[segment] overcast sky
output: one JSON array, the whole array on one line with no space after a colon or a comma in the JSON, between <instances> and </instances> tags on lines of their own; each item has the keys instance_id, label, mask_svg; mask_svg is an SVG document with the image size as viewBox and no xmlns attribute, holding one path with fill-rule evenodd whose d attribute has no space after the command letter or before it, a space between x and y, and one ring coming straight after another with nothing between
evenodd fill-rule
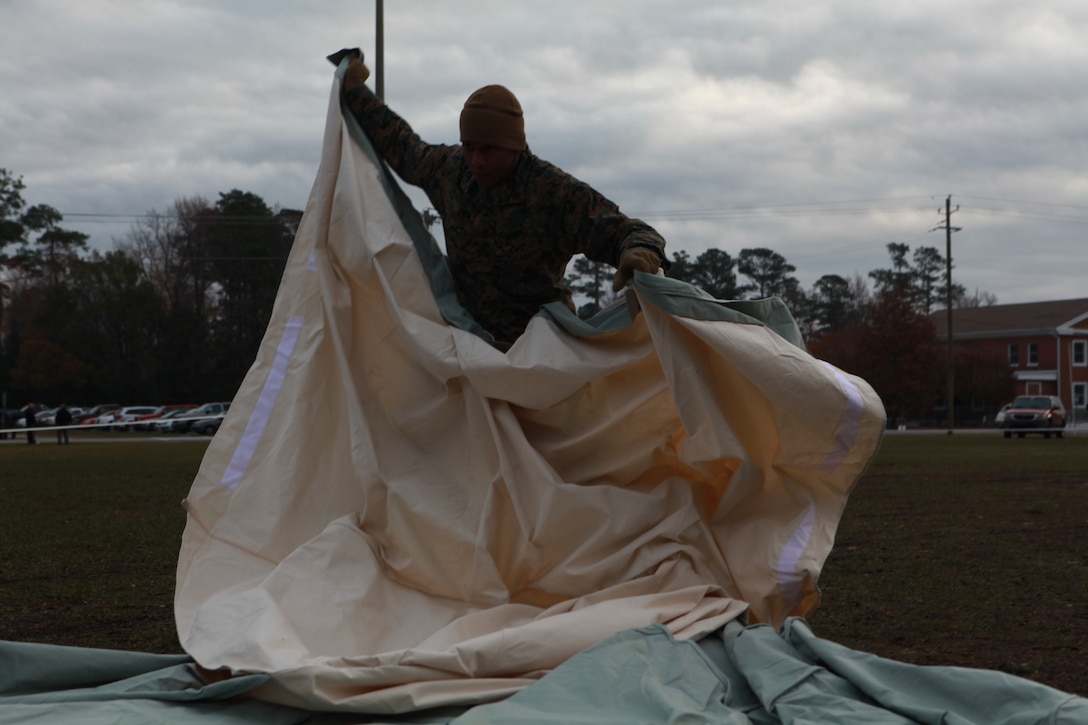
<instances>
[{"instance_id":1,"label":"overcast sky","mask_svg":"<svg viewBox=\"0 0 1088 725\"><path fill-rule=\"evenodd\" d=\"M505 83L522 100L530 148L661 230L672 250L696 255L715 245L735 255L745 247L769 247L786 257L806 289L823 274L860 275L889 265L888 242L945 249L942 209L952 195L955 281L1012 303L1088 296L1088 3L1083 0L911 0L551 1L391 0L384 5L385 99L429 142L456 143L458 114L466 96L485 83ZM362 46L369 62L375 59L375 1L255 0L0 0L0 166L23 178L27 203L52 205L65 215L64 226L90 233L94 247L107 250L149 211L168 212L179 198L201 196L213 201L231 188L256 193L272 207L304 208L315 175L333 71L324 56L345 46Z\"/></svg>"}]
</instances>

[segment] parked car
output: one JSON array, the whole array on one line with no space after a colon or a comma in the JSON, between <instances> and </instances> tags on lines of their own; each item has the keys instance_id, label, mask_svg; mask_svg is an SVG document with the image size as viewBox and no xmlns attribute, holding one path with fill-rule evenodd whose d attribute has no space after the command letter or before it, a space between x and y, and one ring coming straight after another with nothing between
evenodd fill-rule
<instances>
[{"instance_id":1,"label":"parked car","mask_svg":"<svg viewBox=\"0 0 1088 725\"><path fill-rule=\"evenodd\" d=\"M169 405L160 406L150 413L138 416L132 424L132 429L142 431L149 431L156 430L155 423L171 414L180 414L186 411L198 407L194 404L171 404Z\"/></svg>"},{"instance_id":2,"label":"parked car","mask_svg":"<svg viewBox=\"0 0 1088 725\"><path fill-rule=\"evenodd\" d=\"M125 406L103 417L102 422L111 424L109 428L113 430L126 431L130 430L132 425L140 416L154 413L158 408L155 406Z\"/></svg>"},{"instance_id":3,"label":"parked car","mask_svg":"<svg viewBox=\"0 0 1088 725\"><path fill-rule=\"evenodd\" d=\"M996 425L1000 427L1004 420L1006 416L1007 410L1011 407L1011 403L1002 406L1000 410L996 413L994 421Z\"/></svg>"},{"instance_id":4,"label":"parked car","mask_svg":"<svg viewBox=\"0 0 1088 725\"><path fill-rule=\"evenodd\" d=\"M78 416L73 416L73 423L78 424L91 424L94 420L110 411L123 407L119 404L99 404Z\"/></svg>"},{"instance_id":5,"label":"parked car","mask_svg":"<svg viewBox=\"0 0 1088 725\"><path fill-rule=\"evenodd\" d=\"M1043 434L1047 439L1053 434L1061 439L1067 419L1066 412L1060 399L1056 396L1034 395L1036 396L1018 396L1005 412L1004 420L1000 423L1005 438L1010 438L1014 432L1021 439L1029 432Z\"/></svg>"},{"instance_id":6,"label":"parked car","mask_svg":"<svg viewBox=\"0 0 1088 725\"><path fill-rule=\"evenodd\" d=\"M83 425L92 425L101 429L107 429L111 428L117 413L121 408L116 409L110 410L96 417L87 420L83 422Z\"/></svg>"},{"instance_id":7,"label":"parked car","mask_svg":"<svg viewBox=\"0 0 1088 725\"><path fill-rule=\"evenodd\" d=\"M218 424L230 406L230 402L217 402L213 403L207 403L172 420L171 432L186 433L192 431L199 433L209 434L218 429Z\"/></svg>"},{"instance_id":8,"label":"parked car","mask_svg":"<svg viewBox=\"0 0 1088 725\"><path fill-rule=\"evenodd\" d=\"M20 413L20 409L5 409L0 411L0 429L11 429L15 427ZM7 434L0 433L0 438L5 438Z\"/></svg>"},{"instance_id":9,"label":"parked car","mask_svg":"<svg viewBox=\"0 0 1088 725\"><path fill-rule=\"evenodd\" d=\"M194 421L190 429L193 432L200 435L214 435L219 429L226 413L229 408L229 403L227 403L223 413L216 417Z\"/></svg>"},{"instance_id":10,"label":"parked car","mask_svg":"<svg viewBox=\"0 0 1088 725\"><path fill-rule=\"evenodd\" d=\"M181 409L176 409L164 414L157 418L145 422L149 429L159 433L167 433L173 431L173 425L176 419L187 414L196 407L194 404L193 408Z\"/></svg>"},{"instance_id":11,"label":"parked car","mask_svg":"<svg viewBox=\"0 0 1088 725\"><path fill-rule=\"evenodd\" d=\"M47 416L56 410L52 408L43 407L39 405L36 407L35 416L36 426L41 426L46 425L43 421L43 417ZM18 412L18 417L14 424L15 428L27 428L25 416L27 406L24 405Z\"/></svg>"}]
</instances>

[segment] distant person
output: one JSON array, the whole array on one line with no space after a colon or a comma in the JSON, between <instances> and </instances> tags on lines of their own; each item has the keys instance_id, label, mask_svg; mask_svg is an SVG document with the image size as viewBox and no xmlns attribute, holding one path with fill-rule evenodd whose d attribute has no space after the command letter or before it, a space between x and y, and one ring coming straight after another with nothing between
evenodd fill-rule
<instances>
[{"instance_id":1,"label":"distant person","mask_svg":"<svg viewBox=\"0 0 1088 725\"><path fill-rule=\"evenodd\" d=\"M36 410L34 403L28 403L25 410L24 417L26 428L27 443L32 445L36 443L36 432L33 430L37 425L35 409Z\"/></svg>"},{"instance_id":2,"label":"distant person","mask_svg":"<svg viewBox=\"0 0 1088 725\"><path fill-rule=\"evenodd\" d=\"M63 444L69 444L69 430L66 426L70 425L73 419L71 413L64 403L58 409L55 418L55 425L59 427L56 432L58 445Z\"/></svg>"}]
</instances>

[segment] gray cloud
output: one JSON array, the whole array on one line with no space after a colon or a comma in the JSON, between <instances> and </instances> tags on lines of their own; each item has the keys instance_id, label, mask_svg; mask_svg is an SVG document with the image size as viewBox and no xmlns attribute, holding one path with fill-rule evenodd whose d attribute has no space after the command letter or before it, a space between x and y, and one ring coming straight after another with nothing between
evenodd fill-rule
<instances>
[{"instance_id":1,"label":"gray cloud","mask_svg":"<svg viewBox=\"0 0 1088 725\"><path fill-rule=\"evenodd\" d=\"M944 247L938 211L949 193L960 206L954 243L957 281L1012 302L1083 296L1079 260L1088 223L1088 175L1087 6L1080 0L1035 3L971 0L876 3L830 2L559 2L545 3L415 1L385 4L385 79L387 100L429 141L456 142L456 117L465 96L481 84L500 81L515 90L525 107L532 150L591 183L627 210L660 227L674 250L774 248L794 263L805 286L826 272L851 275L887 265L887 242ZM374 6L370 3L219 2L4 0L0 3L0 165L24 177L28 202L51 204L106 249L140 213L168 210L176 199L197 195L212 199L233 188L255 192L271 205L303 208L316 170L333 71L323 56L341 47L359 45L374 60Z\"/></svg>"}]
</instances>

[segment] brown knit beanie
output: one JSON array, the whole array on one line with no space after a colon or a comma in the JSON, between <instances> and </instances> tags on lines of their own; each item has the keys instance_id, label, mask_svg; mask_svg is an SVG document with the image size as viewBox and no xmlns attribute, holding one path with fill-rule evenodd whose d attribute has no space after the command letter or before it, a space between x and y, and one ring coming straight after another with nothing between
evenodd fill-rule
<instances>
[{"instance_id":1,"label":"brown knit beanie","mask_svg":"<svg viewBox=\"0 0 1088 725\"><path fill-rule=\"evenodd\" d=\"M488 85L474 92L466 101L460 117L461 142L488 144L502 148L520 151L526 148L523 113L520 104L512 92L500 85Z\"/></svg>"}]
</instances>

